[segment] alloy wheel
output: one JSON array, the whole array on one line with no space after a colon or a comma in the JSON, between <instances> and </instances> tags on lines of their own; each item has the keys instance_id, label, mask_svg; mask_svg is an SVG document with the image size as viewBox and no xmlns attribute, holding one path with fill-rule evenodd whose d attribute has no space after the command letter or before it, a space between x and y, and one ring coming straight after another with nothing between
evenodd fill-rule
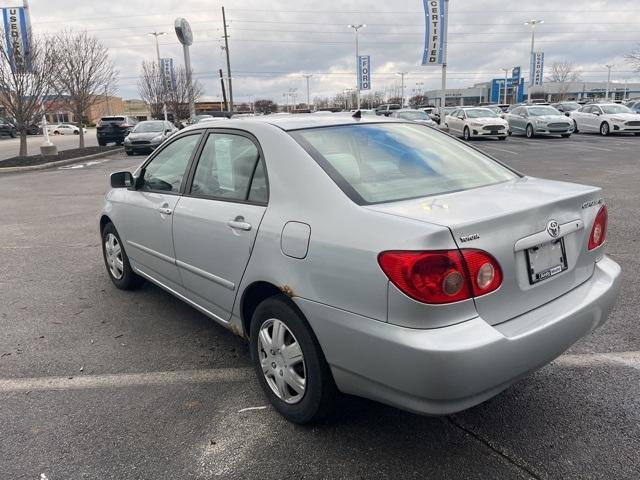
<instances>
[{"instance_id":1,"label":"alloy wheel","mask_svg":"<svg viewBox=\"0 0 640 480\"><path fill-rule=\"evenodd\" d=\"M278 398L289 404L294 404L300 402L305 394L307 375L302 349L296 338L288 327L281 321L277 319L268 319L260 326L257 345L261 368L265 379L273 392Z\"/></svg>"},{"instance_id":2,"label":"alloy wheel","mask_svg":"<svg viewBox=\"0 0 640 480\"><path fill-rule=\"evenodd\" d=\"M105 256L110 273L115 279L120 280L124 274L124 263L122 255L122 249L117 237L113 233L109 233L105 239Z\"/></svg>"},{"instance_id":3,"label":"alloy wheel","mask_svg":"<svg viewBox=\"0 0 640 480\"><path fill-rule=\"evenodd\" d=\"M609 134L609 126L607 122L603 122L601 125L600 130L601 135L605 136Z\"/></svg>"}]
</instances>

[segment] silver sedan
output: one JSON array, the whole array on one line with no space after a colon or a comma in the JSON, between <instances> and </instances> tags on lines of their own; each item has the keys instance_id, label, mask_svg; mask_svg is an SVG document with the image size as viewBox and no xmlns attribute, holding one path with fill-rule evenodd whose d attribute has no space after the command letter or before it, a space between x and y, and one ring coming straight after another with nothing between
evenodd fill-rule
<instances>
[{"instance_id":1,"label":"silver sedan","mask_svg":"<svg viewBox=\"0 0 640 480\"><path fill-rule=\"evenodd\" d=\"M275 409L291 421L305 423L330 413L339 392L358 395L421 414L447 414L469 408L493 396L529 372L553 360L575 342L605 322L617 296L621 268L604 253L608 216L600 188L523 176L447 134L409 122L378 117L301 115L249 118L218 123L204 122L185 129L164 142L135 172L114 172L99 221L104 258L110 280L120 289L132 289L147 279L247 340L259 383Z\"/></svg>"},{"instance_id":2,"label":"silver sedan","mask_svg":"<svg viewBox=\"0 0 640 480\"><path fill-rule=\"evenodd\" d=\"M555 135L559 135L565 138L570 137L574 130L573 121L551 106L545 105L523 105L517 107L505 114L505 119L508 122L511 132L515 134L523 134L528 138L532 138L539 135L546 136Z\"/></svg>"}]
</instances>

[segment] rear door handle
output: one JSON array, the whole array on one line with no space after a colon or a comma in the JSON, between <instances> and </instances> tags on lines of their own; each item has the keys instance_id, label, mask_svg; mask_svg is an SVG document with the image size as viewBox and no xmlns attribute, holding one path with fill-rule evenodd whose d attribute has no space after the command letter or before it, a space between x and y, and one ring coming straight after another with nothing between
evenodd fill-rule
<instances>
[{"instance_id":1,"label":"rear door handle","mask_svg":"<svg viewBox=\"0 0 640 480\"><path fill-rule=\"evenodd\" d=\"M161 214L167 215L171 215L172 213L172 209L166 207L162 207L158 209Z\"/></svg>"},{"instance_id":2,"label":"rear door handle","mask_svg":"<svg viewBox=\"0 0 640 480\"><path fill-rule=\"evenodd\" d=\"M246 222L245 222L243 217L238 217L234 220L231 220L227 222L227 226L228 226L233 229L240 230L249 231L252 227L250 223Z\"/></svg>"}]
</instances>

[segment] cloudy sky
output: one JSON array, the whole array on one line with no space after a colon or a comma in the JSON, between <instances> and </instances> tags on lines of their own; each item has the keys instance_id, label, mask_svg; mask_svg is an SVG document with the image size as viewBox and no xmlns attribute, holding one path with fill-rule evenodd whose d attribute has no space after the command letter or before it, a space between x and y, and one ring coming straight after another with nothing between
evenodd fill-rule
<instances>
[{"instance_id":1,"label":"cloudy sky","mask_svg":"<svg viewBox=\"0 0 640 480\"><path fill-rule=\"evenodd\" d=\"M294 0L226 0L225 5L229 27L232 74L236 102L264 97L283 102L283 92L296 87L303 102L306 91L302 73L312 73L311 96L333 94L355 84L354 36L346 25L350 23L367 23L360 35L360 52L371 55L374 89L382 89L400 81L395 72L409 72L405 78L408 96L414 88L436 89L440 82L440 68L420 66L424 34L423 0L326 0L322 2ZM584 80L606 80L606 64L614 64L612 78L617 81L639 81L640 77L623 58L640 40L640 2L636 0L537 0L533 2L510 2L502 0L450 0L448 86L464 86L502 76L501 68L521 65L527 71L530 31L522 22L532 18L546 20L536 31L536 49L544 50L547 67L555 61L570 60L580 69ZM194 34L191 56L195 76L204 85L206 97L220 99L219 68L226 68L221 48L222 20L219 0L30 0L32 24L36 33L54 32L62 28L84 29L102 40L109 49L120 73L119 90L123 98L138 98L136 81L141 60L155 60L154 39L145 33L163 30L169 34L160 38L161 55L183 63L182 50L173 31L173 20L181 15L190 21ZM21 3L0 0L1 5Z\"/></svg>"}]
</instances>

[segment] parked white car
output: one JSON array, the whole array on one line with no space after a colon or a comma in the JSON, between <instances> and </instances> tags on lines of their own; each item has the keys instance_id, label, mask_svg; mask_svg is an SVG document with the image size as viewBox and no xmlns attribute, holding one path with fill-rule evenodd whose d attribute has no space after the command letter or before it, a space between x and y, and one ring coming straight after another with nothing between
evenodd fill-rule
<instances>
[{"instance_id":1,"label":"parked white car","mask_svg":"<svg viewBox=\"0 0 640 480\"><path fill-rule=\"evenodd\" d=\"M77 126L70 124L59 124L57 125L49 125L47 126L49 134L60 135L79 135L80 130ZM87 132L86 128L83 127L83 133Z\"/></svg>"},{"instance_id":2,"label":"parked white car","mask_svg":"<svg viewBox=\"0 0 640 480\"><path fill-rule=\"evenodd\" d=\"M501 140L506 140L509 130L508 122L502 118L491 109L478 107L479 108L459 108L448 114L445 118L445 124L452 135L462 136L465 140L469 140L474 137L495 137Z\"/></svg>"},{"instance_id":3,"label":"parked white car","mask_svg":"<svg viewBox=\"0 0 640 480\"><path fill-rule=\"evenodd\" d=\"M571 111L569 116L574 121L575 132L598 132L602 135L606 136L612 133L623 133L632 132L636 135L640 135L640 114L635 113L626 106L613 103L604 103L600 104L592 104L586 105L577 110Z\"/></svg>"}]
</instances>

